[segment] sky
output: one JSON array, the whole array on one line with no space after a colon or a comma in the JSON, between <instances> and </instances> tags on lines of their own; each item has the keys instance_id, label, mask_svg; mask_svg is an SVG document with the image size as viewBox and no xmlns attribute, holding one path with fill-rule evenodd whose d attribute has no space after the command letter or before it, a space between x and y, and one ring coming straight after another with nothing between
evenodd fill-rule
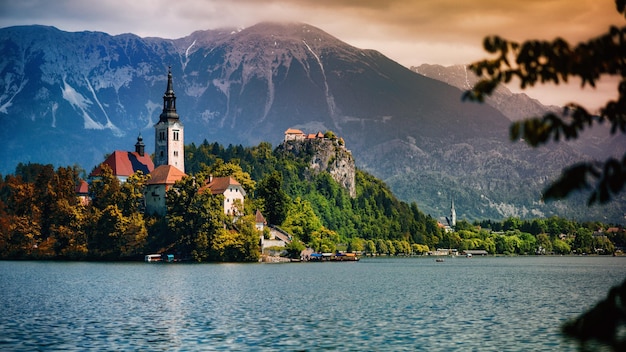
<instances>
[{"instance_id":1,"label":"sky","mask_svg":"<svg viewBox=\"0 0 626 352\"><path fill-rule=\"evenodd\" d=\"M340 0L71 0L0 0L0 27L37 24L54 26L65 31L99 31L111 34L133 33L142 37L180 38L189 35L194 31L230 27L244 28L263 21L278 21L301 22L315 26L349 44L360 48L377 50L406 67L417 66L424 63L445 65L466 64L490 57L482 48L482 41L487 36L496 34L511 40L543 39L550 40L560 37L573 44L596 37L606 32L611 25L625 26L626 20L616 12L614 0ZM617 97L615 80L603 79L596 89L586 88L582 91L576 82L567 86L548 86L524 92L546 104L560 105L573 101L583 103L592 110ZM520 91L514 86L509 86L513 91Z\"/></svg>"}]
</instances>

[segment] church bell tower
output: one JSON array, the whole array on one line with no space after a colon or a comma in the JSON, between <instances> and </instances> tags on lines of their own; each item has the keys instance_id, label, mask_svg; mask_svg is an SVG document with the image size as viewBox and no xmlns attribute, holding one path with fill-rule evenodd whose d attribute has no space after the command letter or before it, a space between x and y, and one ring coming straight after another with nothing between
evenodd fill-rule
<instances>
[{"instance_id":1,"label":"church bell tower","mask_svg":"<svg viewBox=\"0 0 626 352\"><path fill-rule=\"evenodd\" d=\"M173 90L171 67L168 70L168 78L167 87L163 99L163 109L159 121L155 126L155 167L162 165L171 165L184 172L185 171L184 162L184 126L180 121L179 116L176 111L176 97Z\"/></svg>"}]
</instances>

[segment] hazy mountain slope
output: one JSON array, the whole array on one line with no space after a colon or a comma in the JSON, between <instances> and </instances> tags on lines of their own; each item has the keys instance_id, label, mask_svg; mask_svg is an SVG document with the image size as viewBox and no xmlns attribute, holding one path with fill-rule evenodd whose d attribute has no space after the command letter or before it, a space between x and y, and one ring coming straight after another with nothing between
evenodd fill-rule
<instances>
[{"instance_id":1,"label":"hazy mountain slope","mask_svg":"<svg viewBox=\"0 0 626 352\"><path fill-rule=\"evenodd\" d=\"M12 172L18 162L50 162L56 165L79 164L88 171L115 149L132 150L138 134L142 132L147 152L153 152L154 134L153 127L161 110L168 66L172 68L178 112L185 127L185 143L200 143L205 139L225 144L254 144L263 141L279 144L287 127L297 127L309 132L332 130L344 138L358 165L385 180L402 199L416 202L426 212L438 217L445 214L450 196L454 195L458 213L469 218L538 214L579 214L580 210L559 209L537 203L539 190L560 171L561 166L583 157L586 151L562 145L533 150L507 141L509 118L489 105L464 103L460 100L461 90L446 83L417 74L374 51L355 48L314 27L299 23L284 24L262 23L243 30L227 29L195 32L181 39L141 38L131 34L112 36L96 32L64 32L52 27L26 26L0 29L0 79L3 89L0 95L0 117L5 127L0 134L5 143L1 153L0 173ZM614 209L611 216L622 213L625 209Z\"/></svg>"}]
</instances>

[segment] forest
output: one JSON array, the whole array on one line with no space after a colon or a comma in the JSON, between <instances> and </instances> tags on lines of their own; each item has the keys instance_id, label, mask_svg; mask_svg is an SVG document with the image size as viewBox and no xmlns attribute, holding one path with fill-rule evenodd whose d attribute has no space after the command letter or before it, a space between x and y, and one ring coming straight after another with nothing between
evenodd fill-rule
<instances>
[{"instance_id":1,"label":"forest","mask_svg":"<svg viewBox=\"0 0 626 352\"><path fill-rule=\"evenodd\" d=\"M144 215L143 188L150 175L136 173L122 183L107 169L100 178L91 181L88 203L81 202L75 193L78 182L86 177L86 172L77 166L60 167L38 164L18 164L14 173L0 178L0 259L141 260L146 253L175 253L178 258L197 262L214 261L242 262L259 260L259 233L254 226L254 213L259 209L268 221L293 235L295 240L287 248L288 253L295 256L307 246L321 252L356 251L369 255L421 255L438 248L483 249L492 254L611 254L624 247L626 236L623 229L598 222L581 223L560 218L524 220L515 218L477 222L459 221L453 231L445 231L435 218L420 211L417 204L400 201L381 180L361 170L356 170L356 196L352 197L326 172L315 174L308 172L311 154L294 154L265 142L253 147L227 146L205 141L199 145L192 144L185 147L187 176L167 192L167 214L162 217ZM247 194L242 216L234 219L223 214L221 197L197 191L209 175L232 176L240 182Z\"/></svg>"}]
</instances>

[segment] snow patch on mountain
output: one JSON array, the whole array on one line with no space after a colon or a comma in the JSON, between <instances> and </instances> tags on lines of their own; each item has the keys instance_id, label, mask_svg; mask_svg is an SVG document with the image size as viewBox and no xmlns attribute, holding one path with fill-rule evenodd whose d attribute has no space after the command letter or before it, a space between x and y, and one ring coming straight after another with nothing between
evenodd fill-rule
<instances>
[{"instance_id":1,"label":"snow patch on mountain","mask_svg":"<svg viewBox=\"0 0 626 352\"><path fill-rule=\"evenodd\" d=\"M13 99L20 93L28 81L27 79L22 79L18 87L13 82L13 76L10 72L5 79L6 86L5 84L5 91L0 97L0 112L8 115L8 109L12 104Z\"/></svg>"},{"instance_id":2,"label":"snow patch on mountain","mask_svg":"<svg viewBox=\"0 0 626 352\"><path fill-rule=\"evenodd\" d=\"M65 81L65 77L63 80L62 94L63 98L71 104L73 108L78 109L82 111L86 110L92 103L90 100L84 97Z\"/></svg>"},{"instance_id":3,"label":"snow patch on mountain","mask_svg":"<svg viewBox=\"0 0 626 352\"><path fill-rule=\"evenodd\" d=\"M324 82L324 91L331 118L335 119L337 115L336 112L336 105L334 99L330 91L328 83L326 74L324 68L324 66L320 58L310 47L304 39L302 41L311 54L315 57L320 67L323 76Z\"/></svg>"}]
</instances>

